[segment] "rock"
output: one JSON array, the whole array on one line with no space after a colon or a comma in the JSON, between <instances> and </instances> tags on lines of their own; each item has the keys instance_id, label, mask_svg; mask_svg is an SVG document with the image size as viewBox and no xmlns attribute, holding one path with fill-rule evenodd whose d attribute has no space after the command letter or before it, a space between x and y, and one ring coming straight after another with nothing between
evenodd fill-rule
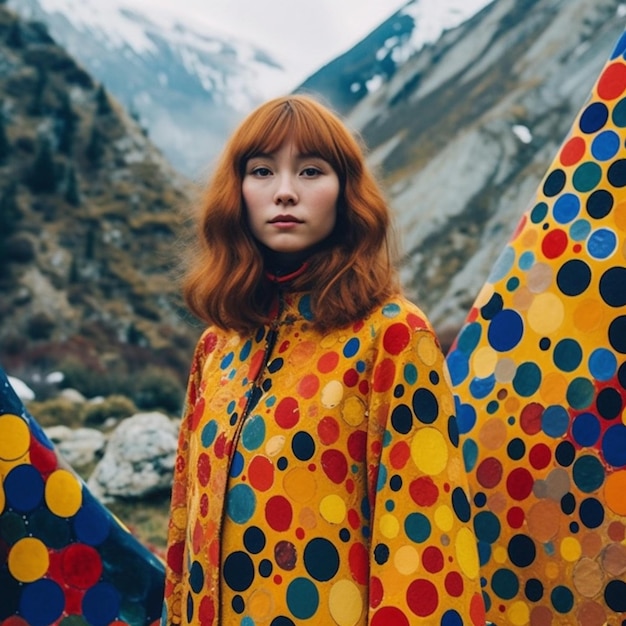
<instances>
[{"instance_id":1,"label":"rock","mask_svg":"<svg viewBox=\"0 0 626 626\"><path fill-rule=\"evenodd\" d=\"M20 399L25 402L31 401L35 399L35 394L33 390L27 385L22 381L16 378L9 376L8 379L10 384Z\"/></svg>"},{"instance_id":2,"label":"rock","mask_svg":"<svg viewBox=\"0 0 626 626\"><path fill-rule=\"evenodd\" d=\"M72 402L78 404L83 404L86 400L85 396L77 390L72 388L67 388L60 391L59 396L64 398Z\"/></svg>"},{"instance_id":3,"label":"rock","mask_svg":"<svg viewBox=\"0 0 626 626\"><path fill-rule=\"evenodd\" d=\"M106 438L101 432L95 429L85 428L71 429L66 426L59 425L44 429L46 434L55 445L57 449L71 466L75 468L86 467L95 461L100 456L104 449L106 444Z\"/></svg>"},{"instance_id":4,"label":"rock","mask_svg":"<svg viewBox=\"0 0 626 626\"><path fill-rule=\"evenodd\" d=\"M158 412L138 414L123 420L111 435L104 455L88 480L88 485L93 494L105 502L117 497L141 498L156 492L170 489L177 449L178 431L176 424L165 415Z\"/></svg>"}]
</instances>

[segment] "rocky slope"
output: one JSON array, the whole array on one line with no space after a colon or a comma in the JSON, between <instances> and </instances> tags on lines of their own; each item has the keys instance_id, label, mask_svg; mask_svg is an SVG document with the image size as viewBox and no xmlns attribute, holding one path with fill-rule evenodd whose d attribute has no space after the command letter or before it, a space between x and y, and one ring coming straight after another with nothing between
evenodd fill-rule
<instances>
[{"instance_id":1,"label":"rocky slope","mask_svg":"<svg viewBox=\"0 0 626 626\"><path fill-rule=\"evenodd\" d=\"M348 110L348 122L362 133L371 150L370 160L385 180L404 248L403 279L412 296L425 307L444 339L454 336L487 276L587 96L599 72L626 25L626 4L617 0L496 0L458 28L447 31L435 44L423 48L395 70L392 76Z\"/></svg>"},{"instance_id":2,"label":"rocky slope","mask_svg":"<svg viewBox=\"0 0 626 626\"><path fill-rule=\"evenodd\" d=\"M197 329L185 318L172 275L183 210L188 209L190 184L176 173L135 122L85 70L53 41L41 24L26 22L0 3L0 289L0 361L11 373L43 376L52 369L71 362L75 381L90 372L94 388L111 376L126 386L150 365L170 369L173 377L184 378Z\"/></svg>"}]
</instances>

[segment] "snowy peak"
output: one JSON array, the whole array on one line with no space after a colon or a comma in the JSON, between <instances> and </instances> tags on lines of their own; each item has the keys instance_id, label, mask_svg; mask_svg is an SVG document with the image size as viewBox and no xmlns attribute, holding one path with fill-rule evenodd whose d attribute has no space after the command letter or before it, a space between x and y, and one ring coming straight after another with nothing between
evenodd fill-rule
<instances>
[{"instance_id":1,"label":"snowy peak","mask_svg":"<svg viewBox=\"0 0 626 626\"><path fill-rule=\"evenodd\" d=\"M445 31L460 26L493 0L484 0L410 0L398 11L379 26L355 46L320 69L299 86L297 91L311 91L321 94L332 103L339 112L347 113L366 95L375 91L391 79L403 64L425 46L435 43Z\"/></svg>"}]
</instances>

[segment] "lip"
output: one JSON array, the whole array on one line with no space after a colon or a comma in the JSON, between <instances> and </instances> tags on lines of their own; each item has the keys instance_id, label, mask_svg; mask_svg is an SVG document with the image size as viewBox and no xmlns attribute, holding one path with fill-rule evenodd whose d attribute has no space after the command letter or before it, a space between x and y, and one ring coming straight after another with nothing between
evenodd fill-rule
<instances>
[{"instance_id":1,"label":"lip","mask_svg":"<svg viewBox=\"0 0 626 626\"><path fill-rule=\"evenodd\" d=\"M286 224L284 223L292 224L297 224L303 221L291 215L278 215L270 220L269 223L274 224Z\"/></svg>"}]
</instances>

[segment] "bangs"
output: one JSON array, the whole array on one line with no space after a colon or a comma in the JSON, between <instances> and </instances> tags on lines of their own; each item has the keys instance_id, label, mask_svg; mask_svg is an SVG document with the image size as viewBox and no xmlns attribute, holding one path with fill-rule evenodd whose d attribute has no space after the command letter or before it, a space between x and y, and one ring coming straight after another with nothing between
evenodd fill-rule
<instances>
[{"instance_id":1,"label":"bangs","mask_svg":"<svg viewBox=\"0 0 626 626\"><path fill-rule=\"evenodd\" d=\"M254 118L247 120L239 130L238 147L236 158L240 171L243 171L248 160L261 154L270 154L278 150L286 140L292 140L300 153L304 155L318 156L328 162L338 175L343 179L346 171L345 163L337 139L346 132L338 125L336 129L332 119L314 104L297 100L286 99L279 102L271 102L259 110Z\"/></svg>"}]
</instances>

